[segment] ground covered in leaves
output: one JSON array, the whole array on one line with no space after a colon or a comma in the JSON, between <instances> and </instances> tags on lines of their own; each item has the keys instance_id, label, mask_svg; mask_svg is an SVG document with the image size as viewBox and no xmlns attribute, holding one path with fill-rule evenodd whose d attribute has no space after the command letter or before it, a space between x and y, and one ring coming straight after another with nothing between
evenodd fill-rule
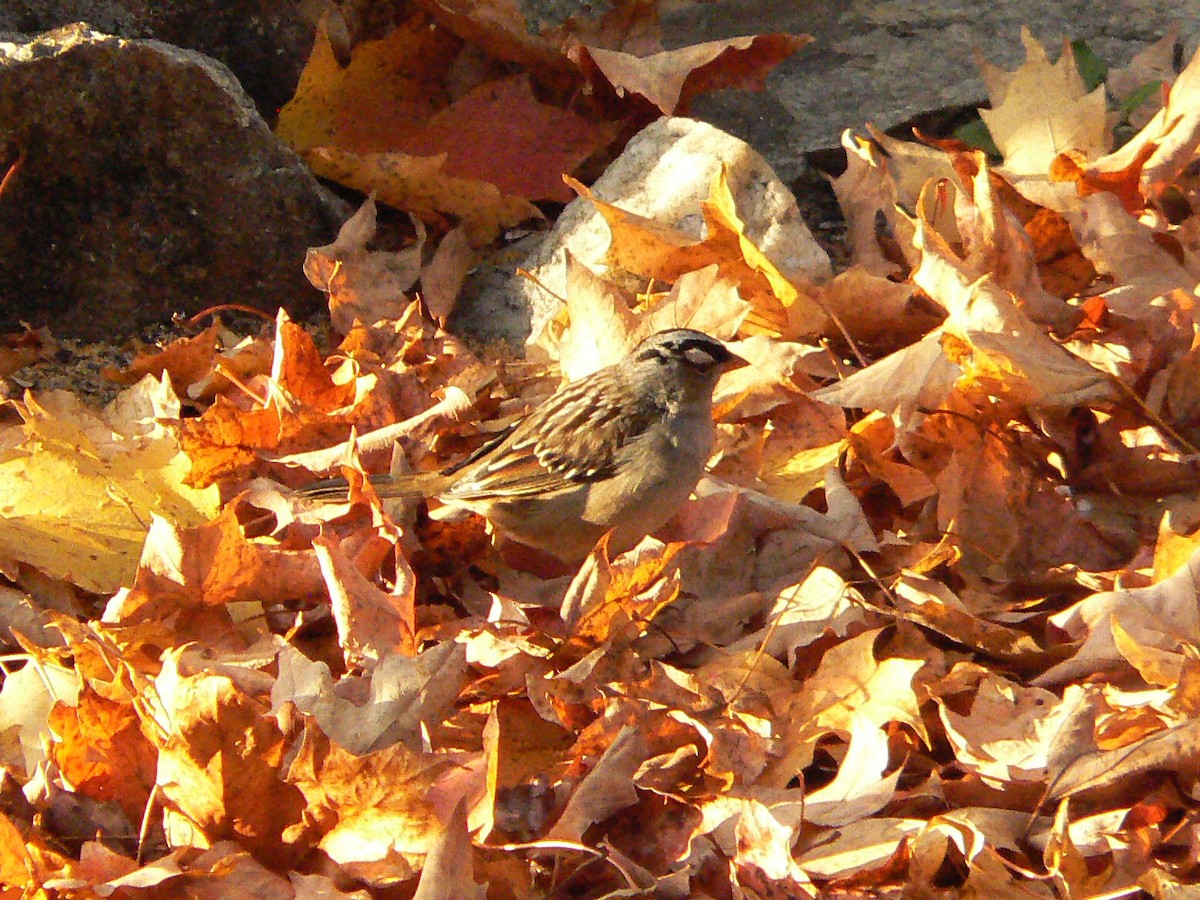
<instances>
[{"instance_id":1,"label":"ground covered in leaves","mask_svg":"<svg viewBox=\"0 0 1200 900\"><path fill-rule=\"evenodd\" d=\"M984 66L993 108L982 115L998 158L956 141L845 138L849 167L834 184L853 242L853 264L830 281L786 280L745 235L724 178L714 180L700 241L594 200L612 229L611 264L645 279L632 294L576 263L564 309L520 362L477 355L437 325L446 310L417 299L385 318L366 289L384 266L364 248L373 206L309 264L324 279L345 340L327 357L284 315L266 336L238 336L218 324L136 361L122 376L131 385L101 413L58 391L8 403L0 456L0 611L9 648L0 700L0 880L9 896L767 897L875 895L903 889L932 897L1166 896L1198 881L1200 474L1200 218L1194 215L1200 135L1200 59L1175 75L1166 42L1092 89L1068 51L1054 63L1031 41L1026 65L1013 74ZM708 476L669 526L615 560L600 546L577 572L493 543L483 520L431 504L401 509L357 488L352 503L311 508L287 489L339 470L434 469L459 459L569 379L617 360L639 335L684 323L725 339L752 364L723 378L715 398L721 434ZM1132 139L1114 147L1120 114Z\"/></svg>"}]
</instances>

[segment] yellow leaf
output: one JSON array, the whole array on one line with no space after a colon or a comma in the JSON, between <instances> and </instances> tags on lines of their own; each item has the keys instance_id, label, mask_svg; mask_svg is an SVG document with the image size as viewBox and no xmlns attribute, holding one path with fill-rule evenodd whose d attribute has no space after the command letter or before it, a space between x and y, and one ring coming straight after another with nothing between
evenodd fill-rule
<instances>
[{"instance_id":1,"label":"yellow leaf","mask_svg":"<svg viewBox=\"0 0 1200 900\"><path fill-rule=\"evenodd\" d=\"M767 488L765 493L777 498L799 503L814 489L823 483L826 470L836 463L849 444L843 439L819 447L802 450L789 455L781 454L768 437L762 472L760 476Z\"/></svg>"},{"instance_id":2,"label":"yellow leaf","mask_svg":"<svg viewBox=\"0 0 1200 900\"><path fill-rule=\"evenodd\" d=\"M172 436L162 430L141 436L119 432L73 397L64 393L47 395L42 406L30 396L21 410L25 418L23 440L4 454L0 464L0 558L18 561L96 593L110 593L132 579L153 512L182 524L198 524L216 513L219 504L217 488L197 490L183 484L191 465Z\"/></svg>"}]
</instances>

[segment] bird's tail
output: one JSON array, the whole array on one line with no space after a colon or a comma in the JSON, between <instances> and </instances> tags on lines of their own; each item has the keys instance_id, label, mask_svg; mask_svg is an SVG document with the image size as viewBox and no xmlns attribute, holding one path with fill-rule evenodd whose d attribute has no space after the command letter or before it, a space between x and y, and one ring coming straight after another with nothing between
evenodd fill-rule
<instances>
[{"instance_id":1,"label":"bird's tail","mask_svg":"<svg viewBox=\"0 0 1200 900\"><path fill-rule=\"evenodd\" d=\"M430 496L437 491L433 477L438 473L416 473L407 475L377 474L365 476L380 498L398 498L415 500ZM345 502L349 495L349 481L344 478L331 478L312 483L298 489L296 494L303 499L320 503Z\"/></svg>"}]
</instances>

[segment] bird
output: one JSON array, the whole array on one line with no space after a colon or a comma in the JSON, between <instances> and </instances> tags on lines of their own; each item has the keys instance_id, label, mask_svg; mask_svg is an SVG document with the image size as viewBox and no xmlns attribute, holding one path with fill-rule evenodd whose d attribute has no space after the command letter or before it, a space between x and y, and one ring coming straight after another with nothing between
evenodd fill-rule
<instances>
[{"instance_id":1,"label":"bird","mask_svg":"<svg viewBox=\"0 0 1200 900\"><path fill-rule=\"evenodd\" d=\"M654 333L640 341L618 362L565 385L534 410L464 460L440 472L370 475L367 479L380 497L437 498L440 502L481 513L502 535L573 564L586 557L605 533L611 532L607 549L614 558L666 522L687 499L703 473L716 436L712 410L714 389L722 373L749 364L719 340L694 329L677 328ZM346 501L349 483L341 478L320 481L298 491L307 501Z\"/></svg>"}]
</instances>

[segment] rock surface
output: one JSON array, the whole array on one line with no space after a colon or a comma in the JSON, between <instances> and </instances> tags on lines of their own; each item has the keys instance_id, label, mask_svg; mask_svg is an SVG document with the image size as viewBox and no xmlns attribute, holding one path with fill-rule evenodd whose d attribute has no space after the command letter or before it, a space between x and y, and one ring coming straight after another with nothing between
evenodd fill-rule
<instances>
[{"instance_id":1,"label":"rock surface","mask_svg":"<svg viewBox=\"0 0 1200 900\"><path fill-rule=\"evenodd\" d=\"M0 103L5 167L24 149L27 158L0 200L5 328L20 318L55 320L56 331L96 337L220 302L252 302L265 308L321 302L299 272L305 246L327 242L348 210L334 211L296 159L274 142L224 68L196 55L140 38L153 37L210 54L230 65L268 120L292 90L307 53L321 4L305 0L234 0L220 5L194 0L13 0L0 6L0 30L32 32L80 19L134 41L91 38L83 30L30 45L12 37L0 54ZM836 147L841 130L870 122L885 129L935 111L975 105L985 98L974 52L1010 70L1022 62L1021 25L1053 49L1064 39L1084 39L1110 66L1118 66L1177 23L1186 55L1200 41L1200 0L1071 0L1061 3L927 0L810 4L781 0L717 0L680 5L663 20L668 47L742 34L780 31L811 34L815 41L774 70L763 93L725 90L698 98L691 114L747 141L785 182L798 187L810 225L828 219L828 190L808 165L809 153ZM474 279L476 298L458 312L455 324L477 337L520 342L533 324L545 318L556 301L509 274L518 262L539 264L553 274L554 260L518 258L511 248L499 265L482 267ZM530 19L552 25L594 7L583 0L523 6ZM370 1L343 8L359 30L387 13L387 4ZM564 234L579 213L568 210L557 231ZM25 99L36 78L37 105Z\"/></svg>"},{"instance_id":2,"label":"rock surface","mask_svg":"<svg viewBox=\"0 0 1200 900\"><path fill-rule=\"evenodd\" d=\"M321 5L307 0L223 0L217 4L207 0L8 0L0 5L0 30L31 35L82 22L103 33L130 39L153 39L205 53L227 66L254 101L265 120L272 123L279 108L292 96L300 73L311 50Z\"/></svg>"},{"instance_id":3,"label":"rock surface","mask_svg":"<svg viewBox=\"0 0 1200 900\"><path fill-rule=\"evenodd\" d=\"M1162 37L1175 23L1188 55L1200 39L1200 0L1068 0L1058 3L1018 0L997 3L993 0L896 0L892 2L796 3L785 0L722 0L684 6L667 17L664 29L672 46L754 32L778 31L810 34L815 41L772 71L763 94L723 91L699 98L690 113L737 135L755 146L788 182L802 174L806 152L838 146L841 131L870 122L884 130L933 110L976 105L987 97L974 58L978 49L988 61L1013 70L1025 59L1019 30L1024 25L1055 54L1063 40L1084 39L1109 67L1125 65L1135 53Z\"/></svg>"},{"instance_id":4,"label":"rock surface","mask_svg":"<svg viewBox=\"0 0 1200 900\"><path fill-rule=\"evenodd\" d=\"M320 188L302 162L273 136L229 71L209 58L156 41L119 39L71 26L24 43L0 43L0 137L4 167L23 157L0 199L0 330L14 330L21 322L50 323L59 336L99 339L223 303L248 304L271 312L281 305L304 315L323 299L305 280L301 267L307 246L328 242L346 211Z\"/></svg>"}]
</instances>

